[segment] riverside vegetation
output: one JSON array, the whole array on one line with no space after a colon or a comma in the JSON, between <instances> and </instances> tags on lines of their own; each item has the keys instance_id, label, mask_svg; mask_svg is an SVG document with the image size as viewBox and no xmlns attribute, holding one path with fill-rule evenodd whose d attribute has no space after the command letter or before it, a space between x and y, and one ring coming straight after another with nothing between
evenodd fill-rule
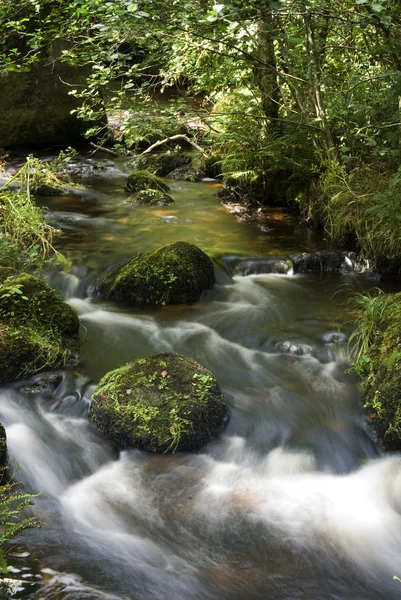
<instances>
[{"instance_id":1,"label":"riverside vegetation","mask_svg":"<svg viewBox=\"0 0 401 600\"><path fill-rule=\"evenodd\" d=\"M13 178L9 179L0 191L0 330L1 384L7 383L24 376L28 376L44 369L58 367L76 359L79 349L79 322L76 312L56 295L39 276L44 264L53 260L61 262L64 258L53 248L54 237L58 232L46 222L42 211L35 205L32 193L61 193L62 183L53 170L38 159L29 156L26 163ZM8 573L5 546L11 540L26 529L40 527L41 523L34 518L20 516L26 507L32 504L33 494L18 492L18 481L11 482L7 476L7 443L4 428L0 423L0 597L9 598L9 586L5 578ZM13 190L9 189L12 184L18 186Z\"/></svg>"}]
</instances>

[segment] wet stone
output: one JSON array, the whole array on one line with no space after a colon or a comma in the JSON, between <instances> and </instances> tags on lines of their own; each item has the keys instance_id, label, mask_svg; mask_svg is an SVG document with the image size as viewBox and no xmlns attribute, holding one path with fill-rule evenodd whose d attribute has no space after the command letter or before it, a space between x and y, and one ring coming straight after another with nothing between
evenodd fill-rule
<instances>
[{"instance_id":1,"label":"wet stone","mask_svg":"<svg viewBox=\"0 0 401 600\"><path fill-rule=\"evenodd\" d=\"M305 343L289 341L285 341L279 342L274 346L274 351L280 353L285 354L289 354L295 356L311 356L313 352L313 347Z\"/></svg>"},{"instance_id":2,"label":"wet stone","mask_svg":"<svg viewBox=\"0 0 401 600\"><path fill-rule=\"evenodd\" d=\"M242 257L237 257L225 257L224 261L228 268L231 274L239 274L245 276L261 274L287 274L291 271L293 266L292 261L288 259L274 258Z\"/></svg>"},{"instance_id":3,"label":"wet stone","mask_svg":"<svg viewBox=\"0 0 401 600\"><path fill-rule=\"evenodd\" d=\"M31 397L41 395L47 395L55 391L61 383L63 379L62 375L58 373L53 373L46 375L42 376L39 380L32 384L27 386L23 390L24 395Z\"/></svg>"},{"instance_id":4,"label":"wet stone","mask_svg":"<svg viewBox=\"0 0 401 600\"><path fill-rule=\"evenodd\" d=\"M299 253L291 256L294 266L294 273L323 272L339 272L343 271L347 272L351 272L355 271L355 257L354 253L335 251L328 251L324 250L322 251L307 253Z\"/></svg>"}]
</instances>

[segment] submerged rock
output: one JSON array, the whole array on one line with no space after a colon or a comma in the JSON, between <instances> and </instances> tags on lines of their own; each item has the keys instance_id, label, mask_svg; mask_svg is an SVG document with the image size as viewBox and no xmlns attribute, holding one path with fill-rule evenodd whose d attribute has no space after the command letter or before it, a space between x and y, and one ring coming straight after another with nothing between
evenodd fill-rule
<instances>
[{"instance_id":1,"label":"submerged rock","mask_svg":"<svg viewBox=\"0 0 401 600\"><path fill-rule=\"evenodd\" d=\"M172 197L166 193L160 190L150 189L146 189L128 198L125 203L131 205L135 204L139 205L152 206L165 206L176 203L175 202Z\"/></svg>"},{"instance_id":2,"label":"submerged rock","mask_svg":"<svg viewBox=\"0 0 401 600\"><path fill-rule=\"evenodd\" d=\"M368 410L371 422L385 448L389 450L401 450L401 305L401 292L381 297L380 311L375 311L374 335L370 336L366 354L360 358L355 368L361 377L361 390L365 406ZM370 316L365 317L369 324Z\"/></svg>"},{"instance_id":3,"label":"submerged rock","mask_svg":"<svg viewBox=\"0 0 401 600\"><path fill-rule=\"evenodd\" d=\"M136 193L141 192L148 189L155 190L159 190L163 192L169 192L169 187L163 180L158 177L147 171L135 171L129 175L125 183L125 190L131 193Z\"/></svg>"},{"instance_id":4,"label":"submerged rock","mask_svg":"<svg viewBox=\"0 0 401 600\"><path fill-rule=\"evenodd\" d=\"M79 348L79 321L76 311L67 304L42 281L28 274L24 273L16 276L0 279L0 363L2 367L0 374L0 383L7 383L18 378L34 374L44 369L64 366L72 361L76 361Z\"/></svg>"},{"instance_id":5,"label":"submerged rock","mask_svg":"<svg viewBox=\"0 0 401 600\"><path fill-rule=\"evenodd\" d=\"M46 209L42 211L42 212L46 222L53 227L61 230L74 228L76 224L74 220L70 216L56 212Z\"/></svg>"},{"instance_id":6,"label":"submerged rock","mask_svg":"<svg viewBox=\"0 0 401 600\"><path fill-rule=\"evenodd\" d=\"M323 250L309 253L299 253L291 256L294 266L294 273L320 272L324 272L355 271L355 256L353 253Z\"/></svg>"},{"instance_id":7,"label":"submerged rock","mask_svg":"<svg viewBox=\"0 0 401 600\"><path fill-rule=\"evenodd\" d=\"M215 280L213 264L211 260L204 252L194 245L187 242L176 242L138 256L112 270L109 275L98 285L98 294L103 298L140 304L174 304L192 302L198 300L203 291L212 287Z\"/></svg>"},{"instance_id":8,"label":"submerged rock","mask_svg":"<svg viewBox=\"0 0 401 600\"><path fill-rule=\"evenodd\" d=\"M199 449L222 429L227 419L228 408L214 375L204 367L192 359L175 354L158 354L141 359L108 373L99 383L93 394L90 412L90 417L94 424L122 448L138 447L153 452L193 451Z\"/></svg>"}]
</instances>

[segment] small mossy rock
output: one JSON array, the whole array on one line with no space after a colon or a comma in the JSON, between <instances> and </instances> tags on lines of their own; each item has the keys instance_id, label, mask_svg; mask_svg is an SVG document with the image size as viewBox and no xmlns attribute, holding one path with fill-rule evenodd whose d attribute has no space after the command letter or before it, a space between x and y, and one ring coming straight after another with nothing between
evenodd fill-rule
<instances>
[{"instance_id":1,"label":"small mossy rock","mask_svg":"<svg viewBox=\"0 0 401 600\"><path fill-rule=\"evenodd\" d=\"M135 159L134 163L136 168L140 170L147 170L159 177L165 177L174 170L186 166L190 166L192 162L192 158L191 155L180 152L171 152L169 153L165 153L145 154Z\"/></svg>"},{"instance_id":2,"label":"small mossy rock","mask_svg":"<svg viewBox=\"0 0 401 600\"><path fill-rule=\"evenodd\" d=\"M126 204L132 205L159 206L166 206L175 203L172 197L166 193L160 190L148 189L139 192L126 200Z\"/></svg>"},{"instance_id":3,"label":"small mossy rock","mask_svg":"<svg viewBox=\"0 0 401 600\"><path fill-rule=\"evenodd\" d=\"M183 166L176 169L168 174L167 176L169 179L185 181L192 182L198 182L203 178L203 174L200 170L193 167L189 165L190 166Z\"/></svg>"},{"instance_id":4,"label":"small mossy rock","mask_svg":"<svg viewBox=\"0 0 401 600\"><path fill-rule=\"evenodd\" d=\"M44 183L40 185L35 187L30 185L30 191L34 194L40 196L62 196L66 194L66 187L62 185L58 185L52 184Z\"/></svg>"},{"instance_id":5,"label":"small mossy rock","mask_svg":"<svg viewBox=\"0 0 401 600\"><path fill-rule=\"evenodd\" d=\"M371 341L367 354L368 360L362 375L361 386L362 397L374 428L385 449L401 451L401 314L401 293L388 294L385 308L376 324L375 334Z\"/></svg>"},{"instance_id":6,"label":"small mossy rock","mask_svg":"<svg viewBox=\"0 0 401 600\"><path fill-rule=\"evenodd\" d=\"M90 411L90 417L94 424L122 448L140 448L153 452L194 451L199 449L214 437L223 427L227 419L228 408L214 375L204 367L192 359L174 354L158 354L141 359L109 373L102 379L93 393Z\"/></svg>"},{"instance_id":7,"label":"small mossy rock","mask_svg":"<svg viewBox=\"0 0 401 600\"><path fill-rule=\"evenodd\" d=\"M129 175L125 183L125 188L127 192L133 193L137 193L149 189L155 190L159 190L163 192L169 192L169 187L163 180L158 177L147 171L135 171Z\"/></svg>"},{"instance_id":8,"label":"small mossy rock","mask_svg":"<svg viewBox=\"0 0 401 600\"><path fill-rule=\"evenodd\" d=\"M23 389L23 394L29 397L42 396L44 395L47 396L53 393L59 386L62 383L63 379L62 375L58 373L50 373L39 378L36 382L29 385Z\"/></svg>"},{"instance_id":9,"label":"small mossy rock","mask_svg":"<svg viewBox=\"0 0 401 600\"><path fill-rule=\"evenodd\" d=\"M7 460L7 443L6 432L4 427L0 422L0 469L4 468L6 466ZM2 473L0 470L0 482L2 478Z\"/></svg>"},{"instance_id":10,"label":"small mossy rock","mask_svg":"<svg viewBox=\"0 0 401 600\"><path fill-rule=\"evenodd\" d=\"M53 368L65 365L76 359L79 349L79 321L76 311L66 303L42 281L28 274L24 273L4 280L0 286L0 363L2 367L0 374L0 383L7 383L20 377L34 374L45 368Z\"/></svg>"},{"instance_id":11,"label":"small mossy rock","mask_svg":"<svg viewBox=\"0 0 401 600\"><path fill-rule=\"evenodd\" d=\"M176 242L143 254L114 269L98 286L98 292L101 297L118 301L131 302L137 304L150 304L154 305L187 303L198 300L203 291L212 287L215 281L214 268L211 259L201 250L193 244L186 242Z\"/></svg>"}]
</instances>

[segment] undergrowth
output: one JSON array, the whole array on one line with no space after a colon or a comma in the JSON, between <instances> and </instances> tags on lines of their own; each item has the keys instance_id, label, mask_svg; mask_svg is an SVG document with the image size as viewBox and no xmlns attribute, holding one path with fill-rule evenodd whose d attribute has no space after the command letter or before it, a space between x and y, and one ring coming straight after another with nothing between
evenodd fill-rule
<instances>
[{"instance_id":1,"label":"undergrowth","mask_svg":"<svg viewBox=\"0 0 401 600\"><path fill-rule=\"evenodd\" d=\"M4 577L9 575L7 564L7 553L5 545L26 529L39 528L44 524L33 517L29 517L21 519L21 514L24 509L33 504L33 500L36 496L18 491L21 482L11 482L5 481L6 466L0 469L0 593L0 597L8 598L6 583L1 581Z\"/></svg>"},{"instance_id":2,"label":"undergrowth","mask_svg":"<svg viewBox=\"0 0 401 600\"><path fill-rule=\"evenodd\" d=\"M347 173L344 167L336 162L325 163L325 171L321 176L317 193L313 203L309 208L310 215L315 221L323 224L329 237L337 243L355 245L363 256L369 259L375 267L387 264L401 257L401 234L400 230L401 214L401 168L393 174L380 165L367 165Z\"/></svg>"},{"instance_id":3,"label":"undergrowth","mask_svg":"<svg viewBox=\"0 0 401 600\"><path fill-rule=\"evenodd\" d=\"M355 293L351 298L351 306L359 312L354 323L354 328L349 340L349 350L354 363L354 369L358 375L366 374L370 369L371 358L370 355L370 349L377 335L389 304L390 299L388 295L378 288L376 288L366 293Z\"/></svg>"}]
</instances>

